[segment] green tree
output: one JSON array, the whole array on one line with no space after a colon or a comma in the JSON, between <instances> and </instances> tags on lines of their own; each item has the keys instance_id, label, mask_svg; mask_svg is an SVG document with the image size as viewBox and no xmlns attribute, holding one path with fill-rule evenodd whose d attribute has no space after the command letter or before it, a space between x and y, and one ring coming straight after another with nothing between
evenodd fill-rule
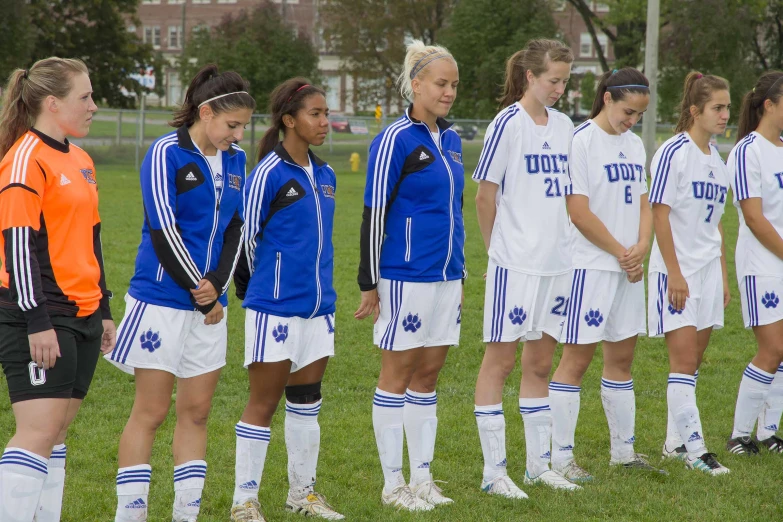
<instances>
[{"instance_id":1,"label":"green tree","mask_svg":"<svg viewBox=\"0 0 783 522\"><path fill-rule=\"evenodd\" d=\"M30 19L29 7L26 2L18 0L0 0L0 11L3 15L0 19L0 80L4 83L12 71L18 67L25 67L30 61L33 42Z\"/></svg>"},{"instance_id":2,"label":"green tree","mask_svg":"<svg viewBox=\"0 0 783 522\"><path fill-rule=\"evenodd\" d=\"M492 118L498 110L497 98L502 94L506 60L515 52L523 48L528 40L540 37L557 37L557 29L546 0L462 0L453 11L448 28L442 32L441 42L452 52L459 66L460 76L460 87L452 113L454 118Z\"/></svg>"},{"instance_id":3,"label":"green tree","mask_svg":"<svg viewBox=\"0 0 783 522\"><path fill-rule=\"evenodd\" d=\"M318 72L318 55L308 37L294 35L291 27L284 22L277 7L265 2L249 11L243 10L227 16L217 25L210 29L202 28L193 31L180 60L179 67L184 82L188 81L206 63L215 63L223 70L234 70L241 74L250 84L250 93L254 96L260 111L265 111L269 103L269 94L278 84L291 77L304 76L315 82L319 81Z\"/></svg>"},{"instance_id":4,"label":"green tree","mask_svg":"<svg viewBox=\"0 0 783 522\"><path fill-rule=\"evenodd\" d=\"M135 99L122 95L121 86L132 92L140 92L141 88L138 83L128 78L130 72L152 66L160 77L163 69L163 61L159 54L153 52L151 46L143 44L135 33L127 31L126 23L138 23L136 16L138 0L70 0L66 1L30 0L28 8L34 29L34 40L31 60L21 59L17 66L30 66L30 61L52 56L80 58L88 65L95 100L103 100L110 105L122 107L132 105Z\"/></svg>"},{"instance_id":5,"label":"green tree","mask_svg":"<svg viewBox=\"0 0 783 522\"><path fill-rule=\"evenodd\" d=\"M581 108L589 112L592 108L596 94L596 77L594 73L590 71L584 73L580 82L581 104Z\"/></svg>"}]
</instances>

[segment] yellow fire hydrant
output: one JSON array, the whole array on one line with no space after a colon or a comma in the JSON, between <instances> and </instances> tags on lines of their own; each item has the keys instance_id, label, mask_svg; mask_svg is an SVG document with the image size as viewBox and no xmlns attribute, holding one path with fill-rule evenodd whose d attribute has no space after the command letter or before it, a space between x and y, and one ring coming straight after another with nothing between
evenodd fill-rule
<instances>
[{"instance_id":1,"label":"yellow fire hydrant","mask_svg":"<svg viewBox=\"0 0 783 522\"><path fill-rule=\"evenodd\" d=\"M358 172L359 168L360 161L360 157L359 153L355 152L353 152L350 157L351 171L354 172Z\"/></svg>"}]
</instances>

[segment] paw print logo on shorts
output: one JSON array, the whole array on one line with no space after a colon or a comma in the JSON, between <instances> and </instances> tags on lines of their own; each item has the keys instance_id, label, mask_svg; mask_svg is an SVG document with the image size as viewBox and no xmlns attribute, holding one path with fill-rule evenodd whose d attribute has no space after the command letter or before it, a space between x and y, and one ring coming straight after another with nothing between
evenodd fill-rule
<instances>
[{"instance_id":1,"label":"paw print logo on shorts","mask_svg":"<svg viewBox=\"0 0 783 522\"><path fill-rule=\"evenodd\" d=\"M599 309L592 310L592 308L585 314L584 318L588 326L592 326L597 327L602 323L604 319Z\"/></svg>"},{"instance_id":2,"label":"paw print logo on shorts","mask_svg":"<svg viewBox=\"0 0 783 522\"><path fill-rule=\"evenodd\" d=\"M280 323L275 327L273 328L272 333L273 337L276 342L284 343L288 336L289 329L288 324L284 325Z\"/></svg>"},{"instance_id":3,"label":"paw print logo on shorts","mask_svg":"<svg viewBox=\"0 0 783 522\"><path fill-rule=\"evenodd\" d=\"M762 297L761 301L762 305L766 308L776 308L780 301L778 296L773 292L767 292Z\"/></svg>"},{"instance_id":4,"label":"paw print logo on shorts","mask_svg":"<svg viewBox=\"0 0 783 522\"><path fill-rule=\"evenodd\" d=\"M402 325L405 331L410 331L408 332L415 333L422 326L422 322L419 318L418 314L409 313L406 317L403 318Z\"/></svg>"},{"instance_id":5,"label":"paw print logo on shorts","mask_svg":"<svg viewBox=\"0 0 783 522\"><path fill-rule=\"evenodd\" d=\"M151 353L160 348L161 344L161 340L158 332L153 332L150 327L147 331L142 333L140 339L141 344L141 348L147 350Z\"/></svg>"},{"instance_id":6,"label":"paw print logo on shorts","mask_svg":"<svg viewBox=\"0 0 783 522\"><path fill-rule=\"evenodd\" d=\"M522 307L513 306L515 307L509 312L508 316L512 324L518 325L522 325L528 316Z\"/></svg>"},{"instance_id":7,"label":"paw print logo on shorts","mask_svg":"<svg viewBox=\"0 0 783 522\"><path fill-rule=\"evenodd\" d=\"M668 309L668 310L671 315L678 314L682 315L683 310L678 310L674 308L671 304L669 304Z\"/></svg>"}]
</instances>

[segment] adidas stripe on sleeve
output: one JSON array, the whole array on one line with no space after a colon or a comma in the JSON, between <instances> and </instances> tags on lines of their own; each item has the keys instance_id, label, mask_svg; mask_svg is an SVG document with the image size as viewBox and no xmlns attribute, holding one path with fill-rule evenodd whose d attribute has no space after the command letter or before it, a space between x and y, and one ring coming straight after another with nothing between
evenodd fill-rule
<instances>
[{"instance_id":1,"label":"adidas stripe on sleeve","mask_svg":"<svg viewBox=\"0 0 783 522\"><path fill-rule=\"evenodd\" d=\"M685 134L683 133L670 140L663 146L656 151L651 163L652 182L649 197L650 203L654 203L663 204L672 207L677 199L677 188L680 174L678 165L675 164L675 156L676 152L686 145L689 141Z\"/></svg>"},{"instance_id":2,"label":"adidas stripe on sleeve","mask_svg":"<svg viewBox=\"0 0 783 522\"><path fill-rule=\"evenodd\" d=\"M509 149L513 145L514 129L514 116L520 111L519 104L513 104L499 113L487 128L483 146L476 169L472 177L475 181L479 182L483 180L492 182L496 184L501 184L505 176L508 165Z\"/></svg>"},{"instance_id":3,"label":"adidas stripe on sleeve","mask_svg":"<svg viewBox=\"0 0 783 522\"><path fill-rule=\"evenodd\" d=\"M751 133L741 141L735 148L733 152L733 161L730 167L734 169L732 180L733 188L736 200L740 201L745 199L762 197L762 187L761 170L757 153L757 148L751 146L757 139L756 133Z\"/></svg>"}]
</instances>

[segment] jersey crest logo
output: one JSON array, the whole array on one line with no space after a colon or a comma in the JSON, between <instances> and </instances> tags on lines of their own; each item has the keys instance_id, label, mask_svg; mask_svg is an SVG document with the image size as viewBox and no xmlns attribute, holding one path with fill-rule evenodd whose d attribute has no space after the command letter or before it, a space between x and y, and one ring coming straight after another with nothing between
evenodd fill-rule
<instances>
[{"instance_id":1,"label":"jersey crest logo","mask_svg":"<svg viewBox=\"0 0 783 522\"><path fill-rule=\"evenodd\" d=\"M272 333L273 337L276 342L284 343L287 338L289 333L288 324L283 325L279 322L278 326L273 328Z\"/></svg>"},{"instance_id":2,"label":"jersey crest logo","mask_svg":"<svg viewBox=\"0 0 783 522\"><path fill-rule=\"evenodd\" d=\"M762 297L761 302L764 307L768 309L773 308L773 309L777 307L780 301L778 296L773 292L767 292Z\"/></svg>"},{"instance_id":3,"label":"jersey crest logo","mask_svg":"<svg viewBox=\"0 0 783 522\"><path fill-rule=\"evenodd\" d=\"M151 353L160 348L161 344L161 340L158 332L153 332L150 327L147 332L143 332L140 337L141 349L147 350Z\"/></svg>"},{"instance_id":4,"label":"jersey crest logo","mask_svg":"<svg viewBox=\"0 0 783 522\"><path fill-rule=\"evenodd\" d=\"M626 159L626 156L621 152L620 151L618 158L621 159Z\"/></svg>"},{"instance_id":5,"label":"jersey crest logo","mask_svg":"<svg viewBox=\"0 0 783 522\"><path fill-rule=\"evenodd\" d=\"M60 185L61 186L63 186L71 183L71 181L62 173L61 172Z\"/></svg>"},{"instance_id":6,"label":"jersey crest logo","mask_svg":"<svg viewBox=\"0 0 783 522\"><path fill-rule=\"evenodd\" d=\"M544 142L544 143L542 147L543 150L551 150L551 148L548 142Z\"/></svg>"},{"instance_id":7,"label":"jersey crest logo","mask_svg":"<svg viewBox=\"0 0 783 522\"><path fill-rule=\"evenodd\" d=\"M241 190L241 176L239 175L229 173L228 176L227 174L228 180L229 188L237 190Z\"/></svg>"},{"instance_id":8,"label":"jersey crest logo","mask_svg":"<svg viewBox=\"0 0 783 522\"><path fill-rule=\"evenodd\" d=\"M448 151L453 161L459 164L462 164L462 155L461 153L449 150L450 151Z\"/></svg>"},{"instance_id":9,"label":"jersey crest logo","mask_svg":"<svg viewBox=\"0 0 783 522\"><path fill-rule=\"evenodd\" d=\"M413 314L409 312L407 316L403 318L402 323L403 329L408 332L415 333L422 325L422 323L418 315L419 314Z\"/></svg>"},{"instance_id":10,"label":"jersey crest logo","mask_svg":"<svg viewBox=\"0 0 783 522\"><path fill-rule=\"evenodd\" d=\"M508 316L512 324L518 325L522 325L526 319L527 315L523 308L524 307L520 307L514 306L512 310L509 312Z\"/></svg>"},{"instance_id":11,"label":"jersey crest logo","mask_svg":"<svg viewBox=\"0 0 783 522\"><path fill-rule=\"evenodd\" d=\"M92 169L80 169L80 171L83 176L88 183L92 184L96 184L96 179L95 181L94 173Z\"/></svg>"},{"instance_id":12,"label":"jersey crest logo","mask_svg":"<svg viewBox=\"0 0 783 522\"><path fill-rule=\"evenodd\" d=\"M322 191L325 197L332 199L335 199L335 190L334 186L330 185L322 185Z\"/></svg>"},{"instance_id":13,"label":"jersey crest logo","mask_svg":"<svg viewBox=\"0 0 783 522\"><path fill-rule=\"evenodd\" d=\"M598 326L605 320L600 312L600 309L593 310L592 308L585 314L584 318L588 326L600 327Z\"/></svg>"}]
</instances>

